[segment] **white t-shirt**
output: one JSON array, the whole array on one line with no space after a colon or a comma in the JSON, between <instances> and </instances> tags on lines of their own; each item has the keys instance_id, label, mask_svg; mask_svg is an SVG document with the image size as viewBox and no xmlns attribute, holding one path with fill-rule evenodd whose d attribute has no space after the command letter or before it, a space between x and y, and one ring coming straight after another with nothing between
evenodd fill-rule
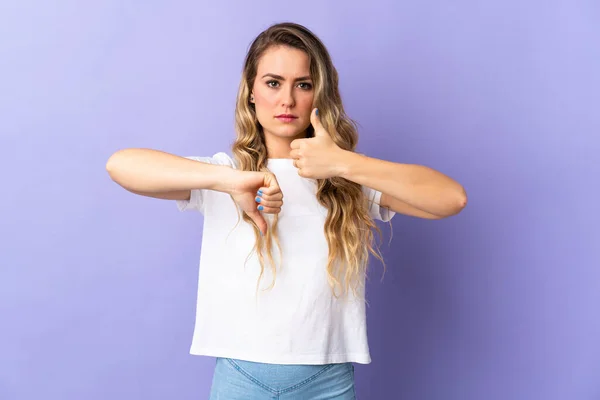
<instances>
[{"instance_id":1,"label":"white t-shirt","mask_svg":"<svg viewBox=\"0 0 600 400\"><path fill-rule=\"evenodd\" d=\"M278 364L319 364L353 362L366 364L371 362L367 338L365 302L351 293L335 299L327 280L328 247L323 231L327 211L316 199L316 181L299 176L292 159L269 159L268 168L276 176L284 197L284 203L279 214L278 232L282 250L282 260L280 264L276 245L273 252L278 264L275 285L269 290L255 290L260 269L257 254L252 251L255 241L253 227L238 216L236 205L228 194L204 189L192 190L190 201L176 201L180 211L195 210L204 214L204 221L199 268L199 281L195 327L190 354L240 359L249 361ZM375 220L389 221L395 213L378 205L382 193L365 187L364 190L371 202L370 213ZM187 157L198 161L235 167L235 161L225 153L218 153L211 157ZM267 288L272 282L271 267L266 264L260 288ZM263 214L269 221L273 215Z\"/></svg>"}]
</instances>

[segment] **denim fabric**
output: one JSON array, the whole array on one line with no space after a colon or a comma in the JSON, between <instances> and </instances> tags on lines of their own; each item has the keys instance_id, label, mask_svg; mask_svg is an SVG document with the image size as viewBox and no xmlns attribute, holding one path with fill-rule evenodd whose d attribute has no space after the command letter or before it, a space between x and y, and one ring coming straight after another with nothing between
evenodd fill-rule
<instances>
[{"instance_id":1,"label":"denim fabric","mask_svg":"<svg viewBox=\"0 0 600 400\"><path fill-rule=\"evenodd\" d=\"M350 363L315 365L287 365L259 363L226 358L217 358L210 396L210 400L269 400L273 399L282 400L355 400L354 381L354 366Z\"/></svg>"}]
</instances>

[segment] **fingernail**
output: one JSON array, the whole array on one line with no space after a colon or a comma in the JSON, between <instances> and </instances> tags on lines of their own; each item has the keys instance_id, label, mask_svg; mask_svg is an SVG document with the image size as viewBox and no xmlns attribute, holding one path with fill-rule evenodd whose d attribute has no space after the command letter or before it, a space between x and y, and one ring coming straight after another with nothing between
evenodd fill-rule
<instances>
[{"instance_id":1,"label":"fingernail","mask_svg":"<svg viewBox=\"0 0 600 400\"><path fill-rule=\"evenodd\" d=\"M260 235L263 236L263 235L262 231L259 231Z\"/></svg>"},{"instance_id":2,"label":"fingernail","mask_svg":"<svg viewBox=\"0 0 600 400\"><path fill-rule=\"evenodd\" d=\"M258 208L259 211L261 211L265 208L261 205L259 205Z\"/></svg>"},{"instance_id":3,"label":"fingernail","mask_svg":"<svg viewBox=\"0 0 600 400\"><path fill-rule=\"evenodd\" d=\"M257 195L261 195L264 193L260 190L259 189L257 193L259 194Z\"/></svg>"},{"instance_id":4,"label":"fingernail","mask_svg":"<svg viewBox=\"0 0 600 400\"><path fill-rule=\"evenodd\" d=\"M261 198L260 197L256 197L255 201L259 203L261 202Z\"/></svg>"},{"instance_id":5,"label":"fingernail","mask_svg":"<svg viewBox=\"0 0 600 400\"><path fill-rule=\"evenodd\" d=\"M319 111L317 107L316 112L317 117L319 115Z\"/></svg>"}]
</instances>

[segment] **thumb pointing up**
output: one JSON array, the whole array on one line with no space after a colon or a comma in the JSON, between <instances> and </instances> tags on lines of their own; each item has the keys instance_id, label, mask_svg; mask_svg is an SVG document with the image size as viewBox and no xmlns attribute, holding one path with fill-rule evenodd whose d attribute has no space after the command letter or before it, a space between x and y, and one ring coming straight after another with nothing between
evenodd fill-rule
<instances>
[{"instance_id":1,"label":"thumb pointing up","mask_svg":"<svg viewBox=\"0 0 600 400\"><path fill-rule=\"evenodd\" d=\"M328 136L327 132L323 127L321 123L320 118L318 114L318 108L316 108L312 111L310 119L311 123L314 129L314 136L317 137Z\"/></svg>"}]
</instances>

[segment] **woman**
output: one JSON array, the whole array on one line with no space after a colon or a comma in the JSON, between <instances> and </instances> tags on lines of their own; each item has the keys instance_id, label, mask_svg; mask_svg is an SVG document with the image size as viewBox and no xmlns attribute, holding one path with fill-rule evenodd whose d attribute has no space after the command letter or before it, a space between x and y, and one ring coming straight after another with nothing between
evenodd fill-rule
<instances>
[{"instance_id":1,"label":"woman","mask_svg":"<svg viewBox=\"0 0 600 400\"><path fill-rule=\"evenodd\" d=\"M251 45L246 58L235 110L237 137L230 156L222 152L210 157L181 157L150 149L127 149L116 152L106 163L111 178L129 191L146 196L176 200L180 210L196 210L204 214L204 222L196 322L191 353L217 357L211 399L354 399L353 363L370 363L366 331L364 287L368 254L378 255L373 246L374 219L389 221L395 213L436 220L456 214L467 204L464 188L446 175L423 166L388 162L355 153L357 130L345 113L338 89L338 76L326 48L316 36L303 26L291 23L276 24L260 34Z\"/></svg>"}]
</instances>

